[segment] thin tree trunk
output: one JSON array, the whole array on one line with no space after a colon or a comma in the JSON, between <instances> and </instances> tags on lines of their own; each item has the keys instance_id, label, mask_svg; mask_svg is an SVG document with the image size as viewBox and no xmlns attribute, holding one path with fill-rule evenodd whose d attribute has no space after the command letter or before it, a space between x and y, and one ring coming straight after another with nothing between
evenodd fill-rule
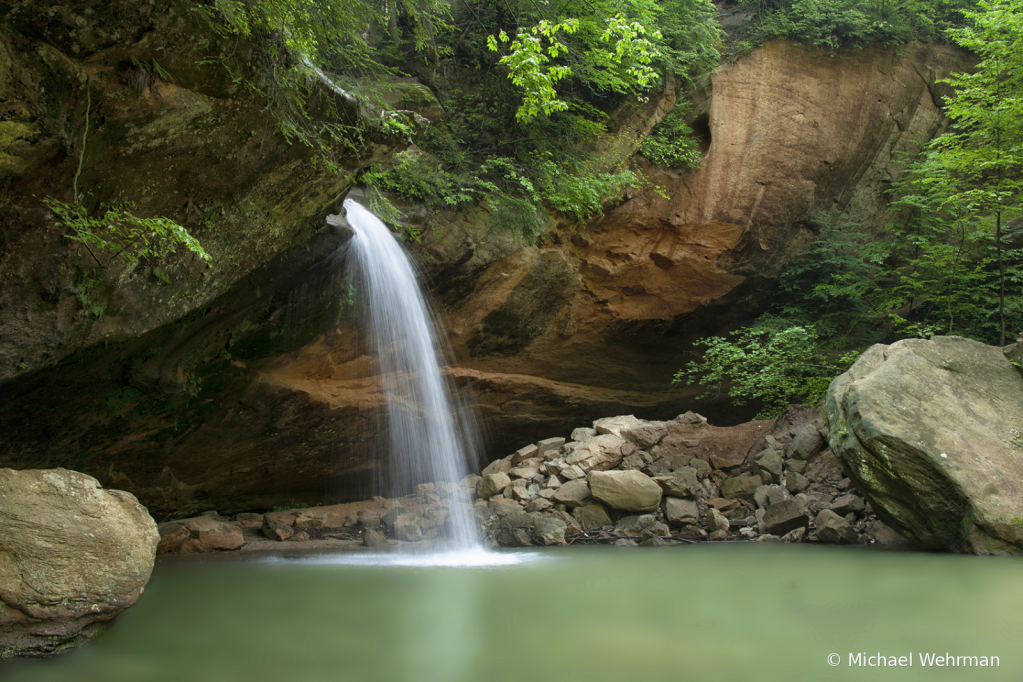
<instances>
[{"instance_id":1,"label":"thin tree trunk","mask_svg":"<svg viewBox=\"0 0 1023 682\"><path fill-rule=\"evenodd\" d=\"M954 319L952 301L956 275L960 258L965 244L965 223L961 221L961 238L959 246L956 250L949 282L949 287L947 299L947 303L949 318L949 326L948 335L951 335L953 329Z\"/></svg>"},{"instance_id":2,"label":"thin tree trunk","mask_svg":"<svg viewBox=\"0 0 1023 682\"><path fill-rule=\"evenodd\" d=\"M1005 343L1006 330L1004 309L1005 289L1005 274L1001 236L1001 219L1002 211L996 212L996 222L995 241L998 258L1000 280L999 299L999 309L1001 336L1000 345L1004 347Z\"/></svg>"},{"instance_id":3,"label":"thin tree trunk","mask_svg":"<svg viewBox=\"0 0 1023 682\"><path fill-rule=\"evenodd\" d=\"M398 24L398 0L388 0L388 26L390 35L393 43L396 48L400 48L400 40L401 36Z\"/></svg>"},{"instance_id":4,"label":"thin tree trunk","mask_svg":"<svg viewBox=\"0 0 1023 682\"><path fill-rule=\"evenodd\" d=\"M427 55L431 63L436 67L438 63L438 57L433 25L428 13L428 3L424 0L420 5L421 20L428 39L428 46Z\"/></svg>"}]
</instances>

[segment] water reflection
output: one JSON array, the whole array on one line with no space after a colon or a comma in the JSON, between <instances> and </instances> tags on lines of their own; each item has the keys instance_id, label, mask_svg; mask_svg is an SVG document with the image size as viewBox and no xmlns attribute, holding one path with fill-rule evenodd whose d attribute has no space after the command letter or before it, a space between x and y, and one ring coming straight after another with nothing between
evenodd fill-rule
<instances>
[{"instance_id":1,"label":"water reflection","mask_svg":"<svg viewBox=\"0 0 1023 682\"><path fill-rule=\"evenodd\" d=\"M1023 673L1016 635L1023 610L1022 564L1016 560L914 554L893 554L828 547L783 547L754 544L654 549L581 548L500 553L487 557L438 558L375 554L306 556L227 562L160 564L144 597L97 644L55 660L0 664L0 677L15 682L148 680L430 682L661 680L966 680L1019 680ZM926 668L871 669L847 666L848 653L896 655L933 651L1002 657L998 669ZM827 656L836 652L843 656L840 667L828 666Z\"/></svg>"}]
</instances>

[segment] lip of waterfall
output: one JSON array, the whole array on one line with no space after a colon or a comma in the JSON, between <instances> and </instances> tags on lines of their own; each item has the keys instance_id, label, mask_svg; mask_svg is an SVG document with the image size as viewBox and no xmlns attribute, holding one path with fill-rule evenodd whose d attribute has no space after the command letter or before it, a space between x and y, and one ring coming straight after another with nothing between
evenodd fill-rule
<instances>
[{"instance_id":1,"label":"lip of waterfall","mask_svg":"<svg viewBox=\"0 0 1023 682\"><path fill-rule=\"evenodd\" d=\"M365 207L350 198L344 202L346 223L356 235L350 244L349 268L358 283L368 342L379 360L379 381L387 398L385 410L389 437L388 466L389 481L380 483L394 495L406 492L419 483L436 482L458 483L469 471L469 461L475 461L476 426L469 409L462 405L452 385L441 375L438 356L442 356L446 341L432 314L409 257L387 227ZM449 551L463 552L480 548L469 498L447 506L444 527L450 530ZM414 539L422 533L414 520L405 519L400 530L403 539ZM422 543L411 543L423 549Z\"/></svg>"}]
</instances>

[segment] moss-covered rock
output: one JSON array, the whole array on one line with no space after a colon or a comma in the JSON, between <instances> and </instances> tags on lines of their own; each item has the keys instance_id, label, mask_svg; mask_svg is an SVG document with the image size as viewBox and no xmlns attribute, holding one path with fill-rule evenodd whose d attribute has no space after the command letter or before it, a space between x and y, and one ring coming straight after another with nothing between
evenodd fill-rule
<instances>
[{"instance_id":1,"label":"moss-covered rock","mask_svg":"<svg viewBox=\"0 0 1023 682\"><path fill-rule=\"evenodd\" d=\"M827 403L831 446L880 518L924 548L960 552L987 553L1023 553L1023 437L1023 380L1000 350L962 337L935 337L929 340L913 339L871 347L849 371L834 380L828 390Z\"/></svg>"}]
</instances>

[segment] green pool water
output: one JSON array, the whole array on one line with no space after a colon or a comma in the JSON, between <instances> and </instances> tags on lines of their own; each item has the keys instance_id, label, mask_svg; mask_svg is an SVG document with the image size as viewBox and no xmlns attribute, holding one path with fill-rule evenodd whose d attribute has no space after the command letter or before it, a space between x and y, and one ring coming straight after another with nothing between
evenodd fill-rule
<instances>
[{"instance_id":1,"label":"green pool water","mask_svg":"<svg viewBox=\"0 0 1023 682\"><path fill-rule=\"evenodd\" d=\"M219 556L212 560L160 561L144 596L96 643L57 659L5 662L0 667L4 682L281 681L366 681L425 682L663 680L1022 680L1023 672L1023 565L1020 560L874 551L856 548L738 544L653 548L575 548L504 553L490 566L389 565L367 554L311 554L282 557ZM920 667L919 654L1000 656L1000 667ZM913 656L913 667L848 666L849 654ZM829 666L828 654L839 654L840 666Z\"/></svg>"}]
</instances>

